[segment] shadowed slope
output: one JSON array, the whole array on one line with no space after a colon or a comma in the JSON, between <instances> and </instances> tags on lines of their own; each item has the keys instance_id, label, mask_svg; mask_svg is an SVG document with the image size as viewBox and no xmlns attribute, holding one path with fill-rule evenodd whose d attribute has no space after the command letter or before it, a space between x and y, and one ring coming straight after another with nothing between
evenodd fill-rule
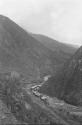
<instances>
[{"instance_id":1,"label":"shadowed slope","mask_svg":"<svg viewBox=\"0 0 82 125\"><path fill-rule=\"evenodd\" d=\"M44 93L48 93L47 94L52 96L56 96L61 99L64 99L65 101L74 105L78 105L82 106L82 46L75 54L69 61L64 64L64 66L56 76L49 79L49 81L44 85L42 87L40 91Z\"/></svg>"}]
</instances>

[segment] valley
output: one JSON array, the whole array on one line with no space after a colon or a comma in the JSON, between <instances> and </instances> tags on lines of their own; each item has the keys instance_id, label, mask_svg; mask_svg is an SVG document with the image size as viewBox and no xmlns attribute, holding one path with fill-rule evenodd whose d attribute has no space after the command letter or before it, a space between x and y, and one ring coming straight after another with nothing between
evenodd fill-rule
<instances>
[{"instance_id":1,"label":"valley","mask_svg":"<svg viewBox=\"0 0 82 125\"><path fill-rule=\"evenodd\" d=\"M0 15L0 125L10 124L29 125L82 125L82 47L79 48L79 49L69 45L61 43L46 36L38 34L37 35L30 33L22 28L10 19L9 18L2 15Z\"/></svg>"}]
</instances>

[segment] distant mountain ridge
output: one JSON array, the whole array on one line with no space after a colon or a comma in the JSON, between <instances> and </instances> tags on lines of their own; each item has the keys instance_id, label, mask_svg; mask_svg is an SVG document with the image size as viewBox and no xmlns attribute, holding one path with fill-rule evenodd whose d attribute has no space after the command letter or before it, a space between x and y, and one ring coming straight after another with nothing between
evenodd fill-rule
<instances>
[{"instance_id":1,"label":"distant mountain ridge","mask_svg":"<svg viewBox=\"0 0 82 125\"><path fill-rule=\"evenodd\" d=\"M64 62L68 59L75 53L78 48L78 47L73 46L69 44L61 43L53 39L48 37L48 36L37 34L33 34L31 35L43 44L43 45L55 53L53 54L56 56L61 60L63 61L61 62Z\"/></svg>"},{"instance_id":2,"label":"distant mountain ridge","mask_svg":"<svg viewBox=\"0 0 82 125\"><path fill-rule=\"evenodd\" d=\"M48 48L52 50L53 51L58 50L59 51L60 50L66 53L73 54L71 53L75 53L75 52L78 47L71 45L72 44L60 43L60 42L49 37L44 35L38 34L32 34L33 38L34 37Z\"/></svg>"}]
</instances>

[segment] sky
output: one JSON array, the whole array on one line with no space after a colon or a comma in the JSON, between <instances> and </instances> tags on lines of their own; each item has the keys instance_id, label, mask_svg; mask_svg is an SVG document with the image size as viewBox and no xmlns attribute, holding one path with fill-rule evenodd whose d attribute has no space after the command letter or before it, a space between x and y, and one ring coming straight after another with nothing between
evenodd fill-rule
<instances>
[{"instance_id":1,"label":"sky","mask_svg":"<svg viewBox=\"0 0 82 125\"><path fill-rule=\"evenodd\" d=\"M82 0L0 0L0 14L7 16L13 20L18 24L28 31L39 34L43 34L53 38L58 41L72 44L79 45L79 46L82 45Z\"/></svg>"}]
</instances>

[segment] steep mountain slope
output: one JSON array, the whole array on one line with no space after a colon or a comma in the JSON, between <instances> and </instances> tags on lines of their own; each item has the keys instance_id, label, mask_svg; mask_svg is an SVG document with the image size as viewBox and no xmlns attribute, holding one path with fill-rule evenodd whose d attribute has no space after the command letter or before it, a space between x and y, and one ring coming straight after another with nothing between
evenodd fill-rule
<instances>
[{"instance_id":1,"label":"steep mountain slope","mask_svg":"<svg viewBox=\"0 0 82 125\"><path fill-rule=\"evenodd\" d=\"M55 70L53 70L54 64L59 64L61 61L56 58L58 57L54 57L54 54L50 50L45 47L30 35L24 30L15 23L8 18L4 16L0 15L0 71L3 72L10 70L15 70L19 72L22 72L28 79L29 80L34 80L39 79L42 74L47 73L51 73Z\"/></svg>"},{"instance_id":2,"label":"steep mountain slope","mask_svg":"<svg viewBox=\"0 0 82 125\"><path fill-rule=\"evenodd\" d=\"M41 92L46 93L51 96L56 96L61 99L64 99L65 101L74 105L77 105L82 106L82 46L75 54L72 58L71 56L71 60L70 58L69 61L64 64L64 66L56 76L49 79L49 81L45 84L44 84L40 90Z\"/></svg>"},{"instance_id":3,"label":"steep mountain slope","mask_svg":"<svg viewBox=\"0 0 82 125\"><path fill-rule=\"evenodd\" d=\"M53 51L54 51L54 55L56 55L60 58L62 58L62 60L66 60L75 53L78 48L78 47L73 46L69 44L67 44L61 43L53 39L43 35L37 34L33 34L31 35L35 38L48 48Z\"/></svg>"}]
</instances>

